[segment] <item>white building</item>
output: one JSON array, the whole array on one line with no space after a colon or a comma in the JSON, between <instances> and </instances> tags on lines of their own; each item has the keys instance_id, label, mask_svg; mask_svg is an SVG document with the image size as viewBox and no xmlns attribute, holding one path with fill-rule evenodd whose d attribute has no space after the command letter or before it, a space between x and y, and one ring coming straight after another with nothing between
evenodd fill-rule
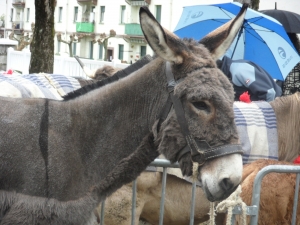
<instances>
[{"instance_id":1,"label":"white building","mask_svg":"<svg viewBox=\"0 0 300 225\"><path fill-rule=\"evenodd\" d=\"M228 2L228 0L57 0L55 11L55 30L56 34L61 33L62 39L68 41L70 35L75 34L76 36L85 35L90 35L82 38L79 43L73 43L72 48L73 54L85 58L97 60L104 60L104 51L103 44L97 42L101 33L109 34L110 30L116 31L116 36L108 39L107 52L107 60L116 59L129 63L134 62L146 54L152 54L152 51L145 41L139 23L139 6L148 6L150 10L162 25L162 26L171 31L174 29L180 17L183 6L203 4L208 4ZM16 24L15 34L19 34L23 32L31 32L31 23L35 23L35 9L34 0L6 0L5 11L6 17L5 28L0 29L6 38L12 30L12 23ZM67 44L60 42L55 37L55 54L69 54L69 48Z\"/></svg>"},{"instance_id":2,"label":"white building","mask_svg":"<svg viewBox=\"0 0 300 225\"><path fill-rule=\"evenodd\" d=\"M83 34L91 36L82 38L79 43L73 43L72 48L73 54L85 58L97 60L104 60L104 50L103 45L97 42L101 33L109 34L110 30L116 31L116 36L108 39L107 60L116 59L120 59L121 61L129 63L134 62L146 54L152 54L152 51L144 39L139 23L139 16L138 14L140 6L148 6L150 10L156 17L161 22L162 26L172 31L177 23L181 14L183 5L193 5L217 2L225 2L227 1L190 0L185 1L179 0L57 0L55 11L55 30L56 34L61 33L62 39L68 41L70 35L75 34L77 37ZM34 0L7 0L6 7L6 21L3 35L7 38L12 29L12 23L16 24L15 34L20 34L22 31L31 33L31 23L35 23L35 9ZM55 37L55 54L69 54L69 48L67 44L60 42Z\"/></svg>"}]
</instances>

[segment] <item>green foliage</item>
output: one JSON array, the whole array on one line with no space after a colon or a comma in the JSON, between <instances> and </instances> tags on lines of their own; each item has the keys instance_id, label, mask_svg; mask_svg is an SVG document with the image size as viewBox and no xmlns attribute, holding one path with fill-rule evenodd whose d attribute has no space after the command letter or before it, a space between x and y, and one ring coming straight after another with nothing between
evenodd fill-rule
<instances>
[{"instance_id":1,"label":"green foliage","mask_svg":"<svg viewBox=\"0 0 300 225\"><path fill-rule=\"evenodd\" d=\"M250 3L250 8L255 9L253 10L258 10L259 8L259 6L260 0L250 0L252 1L246 0L233 0L234 2L238 2L242 4L245 3Z\"/></svg>"},{"instance_id":2,"label":"green foliage","mask_svg":"<svg viewBox=\"0 0 300 225\"><path fill-rule=\"evenodd\" d=\"M5 14L2 14L0 17L0 21L2 21L2 27L6 26L5 25Z\"/></svg>"},{"instance_id":3,"label":"green foliage","mask_svg":"<svg viewBox=\"0 0 300 225\"><path fill-rule=\"evenodd\" d=\"M252 9L257 10L259 10L259 6L260 0L251 0L252 8Z\"/></svg>"}]
</instances>

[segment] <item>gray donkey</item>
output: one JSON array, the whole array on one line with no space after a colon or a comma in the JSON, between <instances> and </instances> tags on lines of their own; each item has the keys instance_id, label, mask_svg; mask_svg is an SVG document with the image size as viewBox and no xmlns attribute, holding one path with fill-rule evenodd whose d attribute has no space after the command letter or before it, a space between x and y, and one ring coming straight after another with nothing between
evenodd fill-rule
<instances>
[{"instance_id":1,"label":"gray donkey","mask_svg":"<svg viewBox=\"0 0 300 225\"><path fill-rule=\"evenodd\" d=\"M167 30L163 29L146 7L140 9L140 24L147 41L157 56L154 60L128 76L101 88L87 86L72 93L62 101L43 99L24 99L0 98L0 155L0 188L5 200L18 202L23 198L36 203L32 206L25 199L24 203L29 205L20 214L32 217L33 224L81 224L88 221L87 217L77 222L69 218L81 212L80 203L83 198L85 203L91 206L88 211L94 207L101 199L131 179L115 179L112 174L119 161L123 162L138 146L144 136L151 132L154 136L154 145L157 151L173 162L179 162L183 175L193 176L200 181L206 196L210 201L222 200L230 195L241 181L242 167L241 149L234 120L233 107L233 89L227 78L216 66L215 60L221 56L231 44L243 21L247 6L244 6L237 17L199 42L192 40L182 40ZM138 171L128 168L124 171L124 176L134 179L153 158L149 152L145 151L148 161L133 160L129 163L134 167L140 164ZM50 218L39 212L44 203L49 203L52 209ZM2 207L3 224L14 224L4 219L13 207ZM98 183L96 194L86 196L87 190ZM104 188L107 180L113 179L113 187ZM58 203L69 208L67 210L59 211ZM105 194L100 192L106 190Z\"/></svg>"}]
</instances>

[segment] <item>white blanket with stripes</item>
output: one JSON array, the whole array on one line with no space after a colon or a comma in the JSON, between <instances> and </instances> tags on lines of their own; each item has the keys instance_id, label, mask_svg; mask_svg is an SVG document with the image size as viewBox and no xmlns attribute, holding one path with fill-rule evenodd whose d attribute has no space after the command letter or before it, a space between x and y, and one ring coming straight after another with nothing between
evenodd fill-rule
<instances>
[{"instance_id":1,"label":"white blanket with stripes","mask_svg":"<svg viewBox=\"0 0 300 225\"><path fill-rule=\"evenodd\" d=\"M63 96L70 92L80 88L80 83L74 78L69 76L54 74L39 73L41 74L36 74L18 75L14 74L12 75L0 74L0 96L18 98L45 98L58 100L62 100L62 96Z\"/></svg>"},{"instance_id":2,"label":"white blanket with stripes","mask_svg":"<svg viewBox=\"0 0 300 225\"><path fill-rule=\"evenodd\" d=\"M244 164L250 163L256 160L261 159L271 159L278 160L278 144L277 127L276 116L273 109L269 103L264 101L256 101L249 103L239 102L235 102L234 104L235 122L238 130L240 141L244 150L243 159Z\"/></svg>"}]
</instances>

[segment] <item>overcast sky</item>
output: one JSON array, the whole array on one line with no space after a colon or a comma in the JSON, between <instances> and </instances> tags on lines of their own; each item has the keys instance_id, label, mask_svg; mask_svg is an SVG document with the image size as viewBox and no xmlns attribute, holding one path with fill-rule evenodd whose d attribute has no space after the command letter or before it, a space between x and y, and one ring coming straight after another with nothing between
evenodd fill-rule
<instances>
[{"instance_id":1,"label":"overcast sky","mask_svg":"<svg viewBox=\"0 0 300 225\"><path fill-rule=\"evenodd\" d=\"M275 1L277 4L277 9L291 11L300 14L300 0L260 0L259 9L259 10L270 9L274 9L275 7Z\"/></svg>"}]
</instances>

